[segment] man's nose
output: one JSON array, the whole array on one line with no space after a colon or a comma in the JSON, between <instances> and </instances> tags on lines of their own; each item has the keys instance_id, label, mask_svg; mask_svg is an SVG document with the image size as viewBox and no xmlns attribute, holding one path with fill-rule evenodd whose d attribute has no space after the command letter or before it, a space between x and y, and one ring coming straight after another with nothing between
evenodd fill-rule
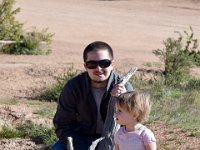
<instances>
[{"instance_id":1,"label":"man's nose","mask_svg":"<svg viewBox=\"0 0 200 150\"><path fill-rule=\"evenodd\" d=\"M102 69L98 64L96 68L97 70L101 70Z\"/></svg>"}]
</instances>

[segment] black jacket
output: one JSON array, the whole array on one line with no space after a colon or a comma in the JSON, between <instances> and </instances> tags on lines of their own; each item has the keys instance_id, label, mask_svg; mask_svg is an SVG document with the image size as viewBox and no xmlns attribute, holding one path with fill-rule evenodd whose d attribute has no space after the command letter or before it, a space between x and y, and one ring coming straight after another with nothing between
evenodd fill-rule
<instances>
[{"instance_id":1,"label":"black jacket","mask_svg":"<svg viewBox=\"0 0 200 150\"><path fill-rule=\"evenodd\" d=\"M76 134L94 135L96 134L97 120L97 107L91 90L91 86L89 77L87 72L85 72L69 80L65 86L59 98L59 102L56 113L53 120L56 129L56 133L61 142L65 141L68 136L72 137L72 138L76 136ZM115 84L120 80L120 76L116 73L112 71L107 85L106 92L104 93L100 107L100 112L102 116L102 119L105 121L107 110L109 100L111 95L110 96L111 89L112 91L113 84ZM130 83L128 81L125 85L127 91L132 91L133 89Z\"/></svg>"}]
</instances>

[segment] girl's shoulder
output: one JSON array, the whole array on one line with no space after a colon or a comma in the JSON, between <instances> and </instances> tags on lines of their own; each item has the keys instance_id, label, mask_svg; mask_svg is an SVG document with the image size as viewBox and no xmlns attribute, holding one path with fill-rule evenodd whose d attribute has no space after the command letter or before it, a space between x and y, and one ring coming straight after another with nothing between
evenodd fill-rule
<instances>
[{"instance_id":1,"label":"girl's shoulder","mask_svg":"<svg viewBox=\"0 0 200 150\"><path fill-rule=\"evenodd\" d=\"M145 126L144 126L139 130L141 130L140 133L141 138L144 140L144 143L155 142L156 142L156 140L154 134L150 129Z\"/></svg>"},{"instance_id":2,"label":"girl's shoulder","mask_svg":"<svg viewBox=\"0 0 200 150\"><path fill-rule=\"evenodd\" d=\"M153 133L150 129L143 125L142 125L140 129L139 129L143 134L145 133L149 134L147 133Z\"/></svg>"}]
</instances>

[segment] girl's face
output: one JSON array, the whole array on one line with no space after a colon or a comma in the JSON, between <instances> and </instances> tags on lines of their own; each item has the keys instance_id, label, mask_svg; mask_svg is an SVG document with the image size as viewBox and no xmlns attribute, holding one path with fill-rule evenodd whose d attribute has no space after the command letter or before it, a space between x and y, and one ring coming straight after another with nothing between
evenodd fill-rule
<instances>
[{"instance_id":1,"label":"girl's face","mask_svg":"<svg viewBox=\"0 0 200 150\"><path fill-rule=\"evenodd\" d=\"M129 112L125 109L124 108L117 105L116 106L116 110L115 114L116 122L121 125L128 126L135 125L137 123L136 119L133 114Z\"/></svg>"}]
</instances>

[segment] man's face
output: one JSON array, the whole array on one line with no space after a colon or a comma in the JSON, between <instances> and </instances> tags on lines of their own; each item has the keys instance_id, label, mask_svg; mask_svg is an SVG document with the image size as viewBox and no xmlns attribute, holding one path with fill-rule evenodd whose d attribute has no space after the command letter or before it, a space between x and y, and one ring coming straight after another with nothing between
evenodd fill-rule
<instances>
[{"instance_id":1,"label":"man's face","mask_svg":"<svg viewBox=\"0 0 200 150\"><path fill-rule=\"evenodd\" d=\"M103 50L93 51L89 52L87 55L87 59L85 65L84 63L85 68L88 73L92 83L92 86L97 88L100 87L105 87L107 83L107 79L109 78L110 74L113 69L113 59L112 61L107 50L101 49ZM111 63L109 66L109 62L111 61ZM92 67L92 68L89 67L93 66Z\"/></svg>"}]
</instances>

